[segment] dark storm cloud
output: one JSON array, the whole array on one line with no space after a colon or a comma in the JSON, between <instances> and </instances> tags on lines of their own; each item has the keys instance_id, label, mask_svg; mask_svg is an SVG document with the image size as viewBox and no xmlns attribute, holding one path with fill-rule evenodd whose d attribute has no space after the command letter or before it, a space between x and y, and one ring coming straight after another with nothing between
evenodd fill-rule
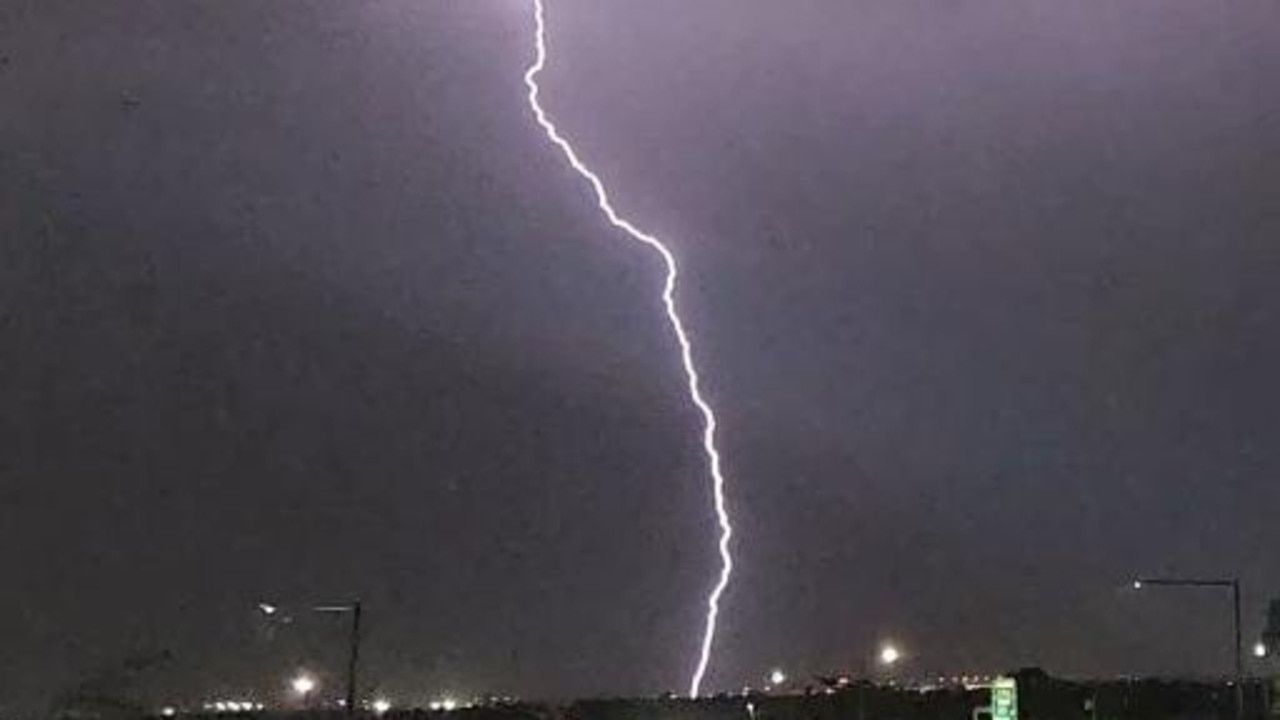
<instances>
[{"instance_id":1,"label":"dark storm cloud","mask_svg":"<svg viewBox=\"0 0 1280 720\"><path fill-rule=\"evenodd\" d=\"M1069 672L1213 672L1226 667L1220 628L1206 624L1166 640L1172 612L1150 620L1111 590L1137 567L1244 573L1261 595L1275 587L1261 551L1273 536L1268 517L1276 384L1266 371L1280 350L1267 330L1276 320L1277 105L1268 88L1280 72L1271 6L1214 9L1194 4L814 3L729 12L721 8L635 8L616 24L584 18L580 44L560 50L603 59L604 67L563 61L569 87L591 88L559 100L567 123L619 182L643 186L623 204L677 235L702 295L692 307L727 415L726 436L746 515L741 582L732 597L725 660L735 676L753 676L767 662L857 666L877 634L895 631L922 645L918 662L939 670L1038 662ZM831 632L815 633L813 616L825 617Z\"/></svg>"},{"instance_id":2,"label":"dark storm cloud","mask_svg":"<svg viewBox=\"0 0 1280 720\"><path fill-rule=\"evenodd\" d=\"M3 320L0 569L14 591L0 594L0 695L30 700L132 653L169 646L179 658L158 684L194 693L253 685L274 692L289 652L252 641L252 602L361 594L372 609L368 674L394 695L423 698L440 689L550 695L682 687L714 559L708 499L695 430L656 300L657 266L605 230L583 189L529 122L519 75L530 56L528 8L519 2L337 4L41 2L0 9L0 316ZM1211 624L1219 598L1128 598L1114 590L1136 569L1241 574L1251 590L1249 618L1279 583L1265 550L1276 545L1277 404L1280 132L1274 88L1280 65L1273 4L962 3L551 3L546 102L640 224L671 235L686 265L683 299L724 428L742 570L730 593L711 684L734 688L778 662L798 673L858 665L880 634L901 636L921 671L993 670L1031 661L1073 673L1219 671L1223 628Z\"/></svg>"}]
</instances>

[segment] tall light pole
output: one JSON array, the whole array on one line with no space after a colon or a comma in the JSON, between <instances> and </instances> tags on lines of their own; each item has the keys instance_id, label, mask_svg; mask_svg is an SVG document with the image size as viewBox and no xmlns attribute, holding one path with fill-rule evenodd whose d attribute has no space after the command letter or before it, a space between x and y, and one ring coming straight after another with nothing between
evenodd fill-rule
<instances>
[{"instance_id":1,"label":"tall light pole","mask_svg":"<svg viewBox=\"0 0 1280 720\"><path fill-rule=\"evenodd\" d=\"M360 627L362 608L360 600L355 600L348 603L321 605L313 608L316 612L333 613L351 613L346 702L345 707L348 716L352 716L356 713L357 680L360 640Z\"/></svg>"},{"instance_id":2,"label":"tall light pole","mask_svg":"<svg viewBox=\"0 0 1280 720\"><path fill-rule=\"evenodd\" d=\"M1219 579L1183 578L1138 578L1133 581L1134 590L1140 590L1148 586L1195 588L1228 588L1232 591L1234 668L1235 684L1236 718L1244 718L1243 661L1242 648L1240 582L1238 578Z\"/></svg>"}]
</instances>

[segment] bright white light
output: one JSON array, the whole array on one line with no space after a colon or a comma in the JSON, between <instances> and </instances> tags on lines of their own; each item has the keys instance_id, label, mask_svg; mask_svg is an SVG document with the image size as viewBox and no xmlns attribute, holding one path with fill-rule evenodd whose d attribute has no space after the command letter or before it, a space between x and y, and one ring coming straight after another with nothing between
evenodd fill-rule
<instances>
[{"instance_id":1,"label":"bright white light","mask_svg":"<svg viewBox=\"0 0 1280 720\"><path fill-rule=\"evenodd\" d=\"M226 712L229 708L228 703L222 701L218 701L214 703L215 709L219 712Z\"/></svg>"},{"instance_id":2,"label":"bright white light","mask_svg":"<svg viewBox=\"0 0 1280 720\"><path fill-rule=\"evenodd\" d=\"M309 675L304 673L297 676L291 681L291 688L296 694L304 697L313 691L316 687L316 682L314 678Z\"/></svg>"},{"instance_id":3,"label":"bright white light","mask_svg":"<svg viewBox=\"0 0 1280 720\"><path fill-rule=\"evenodd\" d=\"M372 708L376 714L383 714L389 711L392 707L391 702L384 698L378 698L373 701Z\"/></svg>"},{"instance_id":4,"label":"bright white light","mask_svg":"<svg viewBox=\"0 0 1280 720\"><path fill-rule=\"evenodd\" d=\"M711 477L715 511L719 528L718 548L721 564L719 575L706 600L706 618L697 662L690 682L689 696L697 697L708 666L716 631L720 600L730 580L734 568L729 546L733 532L726 502L720 455L716 445L717 421L713 410L701 393L698 373L693 359L692 346L676 304L676 292L679 269L674 255L660 239L643 231L618 214L601 179L581 161L572 145L559 131L540 103L540 87L536 79L547 63L546 29L543 0L533 0L535 27L535 59L525 72L524 81L528 90L528 102L538 124L576 172L591 186L599 209L611 225L625 232L631 239L648 247L660 256L667 270L662 295L668 322L678 342L690 400L699 411L703 422L702 443Z\"/></svg>"},{"instance_id":5,"label":"bright white light","mask_svg":"<svg viewBox=\"0 0 1280 720\"><path fill-rule=\"evenodd\" d=\"M780 669L773 669L769 675L768 679L769 683L776 686L785 683L787 678L785 673Z\"/></svg>"},{"instance_id":6,"label":"bright white light","mask_svg":"<svg viewBox=\"0 0 1280 720\"><path fill-rule=\"evenodd\" d=\"M879 660L881 664L889 666L896 664L902 657L901 651L895 646L891 644L887 644L881 647L879 654Z\"/></svg>"},{"instance_id":7,"label":"bright white light","mask_svg":"<svg viewBox=\"0 0 1280 720\"><path fill-rule=\"evenodd\" d=\"M1132 586L1134 590L1141 590L1143 587L1143 582L1140 580L1133 580Z\"/></svg>"},{"instance_id":8,"label":"bright white light","mask_svg":"<svg viewBox=\"0 0 1280 720\"><path fill-rule=\"evenodd\" d=\"M1257 642L1253 647L1253 655L1257 658L1265 658L1268 654L1268 647L1262 642Z\"/></svg>"},{"instance_id":9,"label":"bright white light","mask_svg":"<svg viewBox=\"0 0 1280 720\"><path fill-rule=\"evenodd\" d=\"M263 602L258 604L258 609L265 615L270 616L276 614L278 611L278 606Z\"/></svg>"},{"instance_id":10,"label":"bright white light","mask_svg":"<svg viewBox=\"0 0 1280 720\"><path fill-rule=\"evenodd\" d=\"M176 708L169 706L165 706L161 711L162 716L167 717L172 717L176 715Z\"/></svg>"},{"instance_id":11,"label":"bright white light","mask_svg":"<svg viewBox=\"0 0 1280 720\"><path fill-rule=\"evenodd\" d=\"M448 697L429 703L429 708L434 711L440 711L449 712L458 708L458 703L455 699Z\"/></svg>"}]
</instances>

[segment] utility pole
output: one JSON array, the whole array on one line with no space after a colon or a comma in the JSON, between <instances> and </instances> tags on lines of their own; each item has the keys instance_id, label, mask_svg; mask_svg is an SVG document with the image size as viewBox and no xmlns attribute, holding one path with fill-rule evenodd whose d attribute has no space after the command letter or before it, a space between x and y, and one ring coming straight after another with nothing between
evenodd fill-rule
<instances>
[{"instance_id":1,"label":"utility pole","mask_svg":"<svg viewBox=\"0 0 1280 720\"><path fill-rule=\"evenodd\" d=\"M1241 602L1240 583L1238 579L1232 579L1234 621L1235 663L1235 681L1237 712L1237 718L1242 720L1244 716L1244 678L1242 654L1241 611Z\"/></svg>"},{"instance_id":2,"label":"utility pole","mask_svg":"<svg viewBox=\"0 0 1280 720\"><path fill-rule=\"evenodd\" d=\"M351 615L347 677L347 689L345 706L347 717L353 717L356 712L359 654L361 638L361 626L362 606L361 601L355 600L348 603L317 606L313 609L318 612L347 613Z\"/></svg>"},{"instance_id":3,"label":"utility pole","mask_svg":"<svg viewBox=\"0 0 1280 720\"><path fill-rule=\"evenodd\" d=\"M1193 588L1228 588L1232 591L1233 614L1235 713L1237 720L1243 720L1245 712L1244 680L1242 648L1240 582L1238 578L1215 579L1191 578L1139 578L1133 581L1133 589L1140 590L1147 586L1155 586Z\"/></svg>"}]
</instances>

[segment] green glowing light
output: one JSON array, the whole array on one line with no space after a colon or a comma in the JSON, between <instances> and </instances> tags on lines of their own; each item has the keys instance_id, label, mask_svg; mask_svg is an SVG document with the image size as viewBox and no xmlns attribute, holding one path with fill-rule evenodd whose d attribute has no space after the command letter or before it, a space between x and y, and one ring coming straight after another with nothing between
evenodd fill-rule
<instances>
[{"instance_id":1,"label":"green glowing light","mask_svg":"<svg viewBox=\"0 0 1280 720\"><path fill-rule=\"evenodd\" d=\"M1018 720L1017 687L1015 679L1006 677L997 677L991 685L991 720Z\"/></svg>"}]
</instances>

